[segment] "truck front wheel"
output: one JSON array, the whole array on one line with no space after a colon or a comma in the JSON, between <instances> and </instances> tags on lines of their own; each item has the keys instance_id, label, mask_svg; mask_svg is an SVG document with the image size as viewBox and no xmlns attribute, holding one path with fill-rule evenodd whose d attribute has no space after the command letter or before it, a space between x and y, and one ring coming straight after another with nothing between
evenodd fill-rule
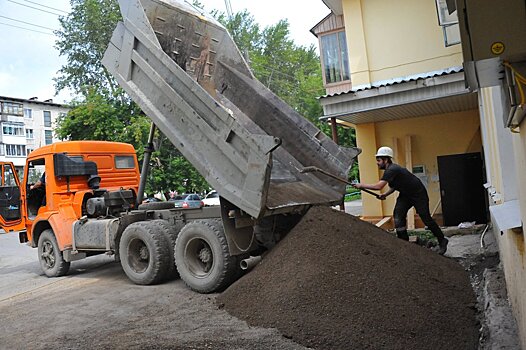
<instances>
[{"instance_id":1,"label":"truck front wheel","mask_svg":"<svg viewBox=\"0 0 526 350\"><path fill-rule=\"evenodd\" d=\"M124 231L120 240L119 249L122 267L127 276L132 282L142 285L147 285L159 283L166 277L170 267L170 251L168 238L159 229L157 225L147 222L137 222L129 225Z\"/></svg>"},{"instance_id":2,"label":"truck front wheel","mask_svg":"<svg viewBox=\"0 0 526 350\"><path fill-rule=\"evenodd\" d=\"M202 293L209 293L223 290L228 287L235 277L238 268L236 264L237 259L230 255L227 242L222 225L220 220L201 220L188 223L180 232L177 238L175 248L175 260L178 271L182 280L193 290Z\"/></svg>"},{"instance_id":3,"label":"truck front wheel","mask_svg":"<svg viewBox=\"0 0 526 350\"><path fill-rule=\"evenodd\" d=\"M43 271L48 277L58 277L66 275L70 267L70 263L65 261L62 253L59 248L55 235L51 229L46 229L41 234L38 240L38 252L40 264Z\"/></svg>"}]
</instances>

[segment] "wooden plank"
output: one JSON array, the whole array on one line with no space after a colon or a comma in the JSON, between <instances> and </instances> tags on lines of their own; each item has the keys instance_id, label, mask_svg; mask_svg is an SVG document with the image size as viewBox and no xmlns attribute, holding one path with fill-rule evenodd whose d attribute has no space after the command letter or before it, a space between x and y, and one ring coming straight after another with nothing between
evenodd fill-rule
<instances>
[{"instance_id":1,"label":"wooden plank","mask_svg":"<svg viewBox=\"0 0 526 350\"><path fill-rule=\"evenodd\" d=\"M375 224L378 227L384 226L383 225L391 220L391 217L384 217L384 218L380 220L380 221Z\"/></svg>"},{"instance_id":2,"label":"wooden plank","mask_svg":"<svg viewBox=\"0 0 526 350\"><path fill-rule=\"evenodd\" d=\"M412 144L411 135L406 135L405 140L405 152L406 164L406 168L412 173L413 164L412 159ZM415 227L415 213L414 208L412 208L408 211L407 218L407 229L414 229Z\"/></svg>"}]
</instances>

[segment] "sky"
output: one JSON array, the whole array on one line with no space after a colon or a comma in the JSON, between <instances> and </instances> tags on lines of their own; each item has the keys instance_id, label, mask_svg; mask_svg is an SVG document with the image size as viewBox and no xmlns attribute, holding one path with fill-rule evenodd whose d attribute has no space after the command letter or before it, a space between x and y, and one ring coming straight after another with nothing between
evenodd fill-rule
<instances>
[{"instance_id":1,"label":"sky","mask_svg":"<svg viewBox=\"0 0 526 350\"><path fill-rule=\"evenodd\" d=\"M56 38L53 34L53 30L60 29L59 15L66 15L70 8L68 0L0 0L0 70L0 96L23 98L37 97L40 101L51 99L55 102L60 103L70 101L73 96L69 91L62 91L56 97L53 79L59 70L66 62L65 57L60 57L58 51L54 47ZM309 46L313 43L317 48L317 39L308 31L331 11L319 0L230 0L231 8L234 13L247 9L254 17L256 21L262 28L275 24L283 18L289 21L291 37L298 45ZM226 13L225 0L200 0L207 12L216 9Z\"/></svg>"}]
</instances>

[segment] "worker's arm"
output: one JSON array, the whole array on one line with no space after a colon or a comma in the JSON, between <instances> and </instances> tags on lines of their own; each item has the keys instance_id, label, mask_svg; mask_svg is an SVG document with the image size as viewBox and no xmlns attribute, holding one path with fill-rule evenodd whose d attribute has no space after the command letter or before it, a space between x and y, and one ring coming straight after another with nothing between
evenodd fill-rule
<instances>
[{"instance_id":1,"label":"worker's arm","mask_svg":"<svg viewBox=\"0 0 526 350\"><path fill-rule=\"evenodd\" d=\"M354 187L358 189L380 190L381 190L387 185L387 181L383 180L380 180L378 183L374 184L365 184L361 183L353 184L353 188Z\"/></svg>"},{"instance_id":2,"label":"worker's arm","mask_svg":"<svg viewBox=\"0 0 526 350\"><path fill-rule=\"evenodd\" d=\"M396 190L393 188L389 187L389 190L384 193L379 195L378 199L383 200L394 192Z\"/></svg>"},{"instance_id":3,"label":"worker's arm","mask_svg":"<svg viewBox=\"0 0 526 350\"><path fill-rule=\"evenodd\" d=\"M39 179L34 185L30 186L30 188L31 190L36 188L44 186L43 185L42 183Z\"/></svg>"}]
</instances>

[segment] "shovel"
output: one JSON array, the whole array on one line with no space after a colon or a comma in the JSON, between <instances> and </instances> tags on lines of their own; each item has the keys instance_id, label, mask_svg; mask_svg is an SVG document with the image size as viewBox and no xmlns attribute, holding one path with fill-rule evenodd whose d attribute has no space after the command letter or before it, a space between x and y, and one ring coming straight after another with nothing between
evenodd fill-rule
<instances>
[{"instance_id":1,"label":"shovel","mask_svg":"<svg viewBox=\"0 0 526 350\"><path fill-rule=\"evenodd\" d=\"M350 185L354 184L344 179L337 176L327 172L324 170L314 166L309 166L307 167L302 168L304 169L300 169L300 173L320 172L321 173L334 179ZM367 189L360 189L360 190L369 194L372 195L378 199L380 199L380 195Z\"/></svg>"}]
</instances>

